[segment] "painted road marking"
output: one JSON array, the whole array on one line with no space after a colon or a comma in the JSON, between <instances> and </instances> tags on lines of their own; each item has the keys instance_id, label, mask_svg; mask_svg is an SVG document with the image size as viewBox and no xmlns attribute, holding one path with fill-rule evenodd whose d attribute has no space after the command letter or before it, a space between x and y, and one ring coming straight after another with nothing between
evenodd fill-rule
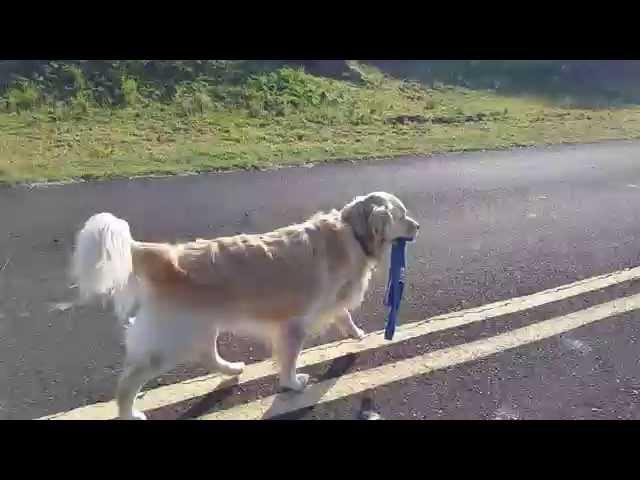
<instances>
[{"instance_id":1,"label":"painted road marking","mask_svg":"<svg viewBox=\"0 0 640 480\"><path fill-rule=\"evenodd\" d=\"M342 340L306 349L300 356L299 366L303 367L333 360L348 354L359 353L386 346L429 334L535 308L553 302L562 300L640 278L640 266L594 277L532 294L446 314L399 326L393 340L388 341L384 339L382 330L368 334L362 341ZM226 386L230 378L219 374L208 375L147 391L136 402L136 407L144 411L155 409L199 397ZM118 412L114 401L86 405L70 411L42 417L42 419L78 420L85 419L103 420L115 418ZM248 383L278 373L273 360L266 360L245 366L244 372L237 378L238 384Z\"/></svg>"},{"instance_id":2,"label":"painted road marking","mask_svg":"<svg viewBox=\"0 0 640 480\"><path fill-rule=\"evenodd\" d=\"M202 416L201 420L253 420L266 419L305 408L351 396L362 392L464 363L479 359L558 335L616 315L640 309L640 293L632 296L618 299L565 315L516 329L502 334L429 353L310 385L304 392L298 394L291 392L274 395Z\"/></svg>"}]
</instances>

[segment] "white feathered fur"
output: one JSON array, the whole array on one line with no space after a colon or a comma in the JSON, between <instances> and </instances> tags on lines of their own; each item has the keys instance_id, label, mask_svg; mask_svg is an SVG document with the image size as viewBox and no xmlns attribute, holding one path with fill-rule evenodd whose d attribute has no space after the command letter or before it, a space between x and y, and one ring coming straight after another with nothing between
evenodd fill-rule
<instances>
[{"instance_id":1,"label":"white feathered fur","mask_svg":"<svg viewBox=\"0 0 640 480\"><path fill-rule=\"evenodd\" d=\"M127 320L136 302L137 291L137 283L133 273L132 257L131 248L134 243L128 223L109 213L101 213L92 216L78 233L76 240L76 249L72 258L72 275L77 281L79 292L80 301L84 303L96 297L112 298L116 315L123 321Z\"/></svg>"}]
</instances>

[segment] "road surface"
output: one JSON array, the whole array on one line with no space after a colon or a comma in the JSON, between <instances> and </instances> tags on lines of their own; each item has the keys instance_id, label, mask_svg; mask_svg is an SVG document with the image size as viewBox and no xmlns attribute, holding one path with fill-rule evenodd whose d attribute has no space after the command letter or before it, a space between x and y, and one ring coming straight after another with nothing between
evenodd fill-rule
<instances>
[{"instance_id":1,"label":"road surface","mask_svg":"<svg viewBox=\"0 0 640 480\"><path fill-rule=\"evenodd\" d=\"M224 337L221 351L229 360L244 360L251 364L241 379L199 378L209 372L197 366L181 367L149 385L149 393L144 396L150 418L360 418L364 406L387 419L526 419L639 418L640 360L637 271L597 277L640 265L640 142L613 142L601 144L448 155L255 172L75 184L42 188L2 188L0 196L0 419L30 419L112 400L123 352L120 328L110 313L99 308L64 308L73 295L66 272L75 232L91 214L107 210L129 221L135 239L169 241L267 230L301 220L320 209L339 207L358 194L382 189L397 194L421 224L420 238L409 248L407 282L400 323L409 328L403 341L387 344L372 334L363 342L339 342L328 348L310 347L304 369L312 374L314 386L297 399L278 394L265 348L242 339ZM363 306L353 317L368 333L384 328L385 314L382 301L387 271L380 266ZM455 316L429 322L418 321L453 312ZM493 303L530 295L532 300L510 301L496 307ZM564 286L585 278L587 282L566 290ZM339 340L330 334L321 343Z\"/></svg>"}]
</instances>

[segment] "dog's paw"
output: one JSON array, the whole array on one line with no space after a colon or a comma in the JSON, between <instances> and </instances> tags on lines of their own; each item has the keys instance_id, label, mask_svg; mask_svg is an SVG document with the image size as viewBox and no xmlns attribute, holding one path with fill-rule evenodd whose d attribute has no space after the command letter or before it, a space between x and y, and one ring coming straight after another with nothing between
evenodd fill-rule
<instances>
[{"instance_id":1,"label":"dog's paw","mask_svg":"<svg viewBox=\"0 0 640 480\"><path fill-rule=\"evenodd\" d=\"M220 372L226 375L233 376L240 375L243 371L245 366L245 362L228 362L219 366Z\"/></svg>"},{"instance_id":2,"label":"dog's paw","mask_svg":"<svg viewBox=\"0 0 640 480\"><path fill-rule=\"evenodd\" d=\"M310 376L307 374L297 374L294 382L285 382L287 383L281 382L280 386L282 389L295 391L300 392L304 390L307 385L309 381Z\"/></svg>"},{"instance_id":3,"label":"dog's paw","mask_svg":"<svg viewBox=\"0 0 640 480\"><path fill-rule=\"evenodd\" d=\"M142 412L137 410L133 410L131 413L120 417L121 420L145 420L147 419L146 415Z\"/></svg>"},{"instance_id":4,"label":"dog's paw","mask_svg":"<svg viewBox=\"0 0 640 480\"><path fill-rule=\"evenodd\" d=\"M364 331L365 330L359 329L361 328L357 328L351 333L351 337L358 340L362 340L365 336L366 335Z\"/></svg>"}]
</instances>

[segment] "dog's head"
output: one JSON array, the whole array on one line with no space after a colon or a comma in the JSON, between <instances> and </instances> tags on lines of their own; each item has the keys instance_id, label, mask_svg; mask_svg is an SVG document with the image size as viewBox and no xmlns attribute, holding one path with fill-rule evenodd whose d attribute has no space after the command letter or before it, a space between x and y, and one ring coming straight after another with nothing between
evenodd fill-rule
<instances>
[{"instance_id":1,"label":"dog's head","mask_svg":"<svg viewBox=\"0 0 640 480\"><path fill-rule=\"evenodd\" d=\"M392 241L400 238L415 239L419 228L419 223L407 215L407 209L399 199L393 195L385 192L375 192L368 195L357 197L344 207L341 212L342 220L350 225L355 235L368 256L377 258L382 254L385 247L389 245Z\"/></svg>"}]
</instances>

